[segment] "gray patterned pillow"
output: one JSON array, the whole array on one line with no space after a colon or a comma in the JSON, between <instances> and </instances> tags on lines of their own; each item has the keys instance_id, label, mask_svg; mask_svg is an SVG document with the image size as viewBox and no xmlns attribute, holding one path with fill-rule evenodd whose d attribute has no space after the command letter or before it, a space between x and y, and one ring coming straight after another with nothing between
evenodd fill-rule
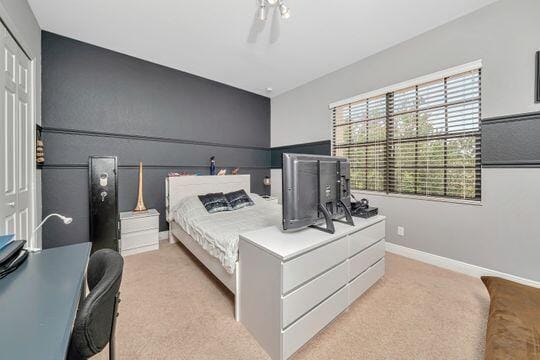
<instances>
[{"instance_id":1,"label":"gray patterned pillow","mask_svg":"<svg viewBox=\"0 0 540 360\"><path fill-rule=\"evenodd\" d=\"M222 192L218 193L211 193L204 195L199 195L198 197L208 212L209 213L215 213L225 211L229 211L233 210L233 209Z\"/></svg>"},{"instance_id":2,"label":"gray patterned pillow","mask_svg":"<svg viewBox=\"0 0 540 360\"><path fill-rule=\"evenodd\" d=\"M245 207L254 205L254 203L244 190L237 190L239 191L232 192L225 194L226 198L233 210L236 210Z\"/></svg>"}]
</instances>

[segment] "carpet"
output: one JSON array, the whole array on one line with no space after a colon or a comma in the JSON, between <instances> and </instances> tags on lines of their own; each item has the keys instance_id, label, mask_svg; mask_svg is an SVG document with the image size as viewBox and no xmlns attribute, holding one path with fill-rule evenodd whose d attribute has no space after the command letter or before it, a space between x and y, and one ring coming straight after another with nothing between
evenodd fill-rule
<instances>
[{"instance_id":1,"label":"carpet","mask_svg":"<svg viewBox=\"0 0 540 360\"><path fill-rule=\"evenodd\" d=\"M483 359L484 345L489 298L481 280L388 253L387 252L385 276L332 323L297 352L295 359ZM159 250L126 257L116 335L117 359L250 359L270 359L245 328L234 320L234 299L232 294L217 280L181 245L161 241ZM95 359L108 359L106 349Z\"/></svg>"}]
</instances>

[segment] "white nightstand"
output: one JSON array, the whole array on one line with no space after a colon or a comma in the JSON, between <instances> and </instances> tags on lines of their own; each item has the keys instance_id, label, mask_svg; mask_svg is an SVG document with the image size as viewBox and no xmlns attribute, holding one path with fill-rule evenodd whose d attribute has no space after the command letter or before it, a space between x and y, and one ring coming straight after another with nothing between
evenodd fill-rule
<instances>
[{"instance_id":1,"label":"white nightstand","mask_svg":"<svg viewBox=\"0 0 540 360\"><path fill-rule=\"evenodd\" d=\"M119 244L120 253L125 256L147 251L155 250L159 249L159 214L154 208L144 212L120 212L121 230L121 238Z\"/></svg>"}]
</instances>

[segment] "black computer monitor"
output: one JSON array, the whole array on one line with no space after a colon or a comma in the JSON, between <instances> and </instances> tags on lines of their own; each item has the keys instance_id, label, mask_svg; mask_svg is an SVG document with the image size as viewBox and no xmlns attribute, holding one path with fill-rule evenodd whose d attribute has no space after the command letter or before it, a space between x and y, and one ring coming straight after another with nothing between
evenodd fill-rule
<instances>
[{"instance_id":1,"label":"black computer monitor","mask_svg":"<svg viewBox=\"0 0 540 360\"><path fill-rule=\"evenodd\" d=\"M311 226L327 232L334 233L333 221L345 218L345 222L353 225L350 209L351 205L350 196L350 165L348 159L341 157L284 153L282 159L283 223L283 230L299 229ZM320 226L326 224L325 228Z\"/></svg>"}]
</instances>

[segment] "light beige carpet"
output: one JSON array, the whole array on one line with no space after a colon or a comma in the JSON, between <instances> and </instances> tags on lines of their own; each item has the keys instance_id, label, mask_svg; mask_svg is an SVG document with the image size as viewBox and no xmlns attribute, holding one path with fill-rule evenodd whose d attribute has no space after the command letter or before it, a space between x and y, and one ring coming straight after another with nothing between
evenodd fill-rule
<instances>
[{"instance_id":1,"label":"light beige carpet","mask_svg":"<svg viewBox=\"0 0 540 360\"><path fill-rule=\"evenodd\" d=\"M480 280L391 254L387 254L386 276L354 303L352 307L313 339L296 354L296 359L483 359L486 321L489 304L488 296ZM120 314L117 330L117 358L124 359L270 359L241 323L234 321L233 295L180 245L161 242L160 250L126 257L121 294ZM103 352L95 358L108 359Z\"/></svg>"}]
</instances>

